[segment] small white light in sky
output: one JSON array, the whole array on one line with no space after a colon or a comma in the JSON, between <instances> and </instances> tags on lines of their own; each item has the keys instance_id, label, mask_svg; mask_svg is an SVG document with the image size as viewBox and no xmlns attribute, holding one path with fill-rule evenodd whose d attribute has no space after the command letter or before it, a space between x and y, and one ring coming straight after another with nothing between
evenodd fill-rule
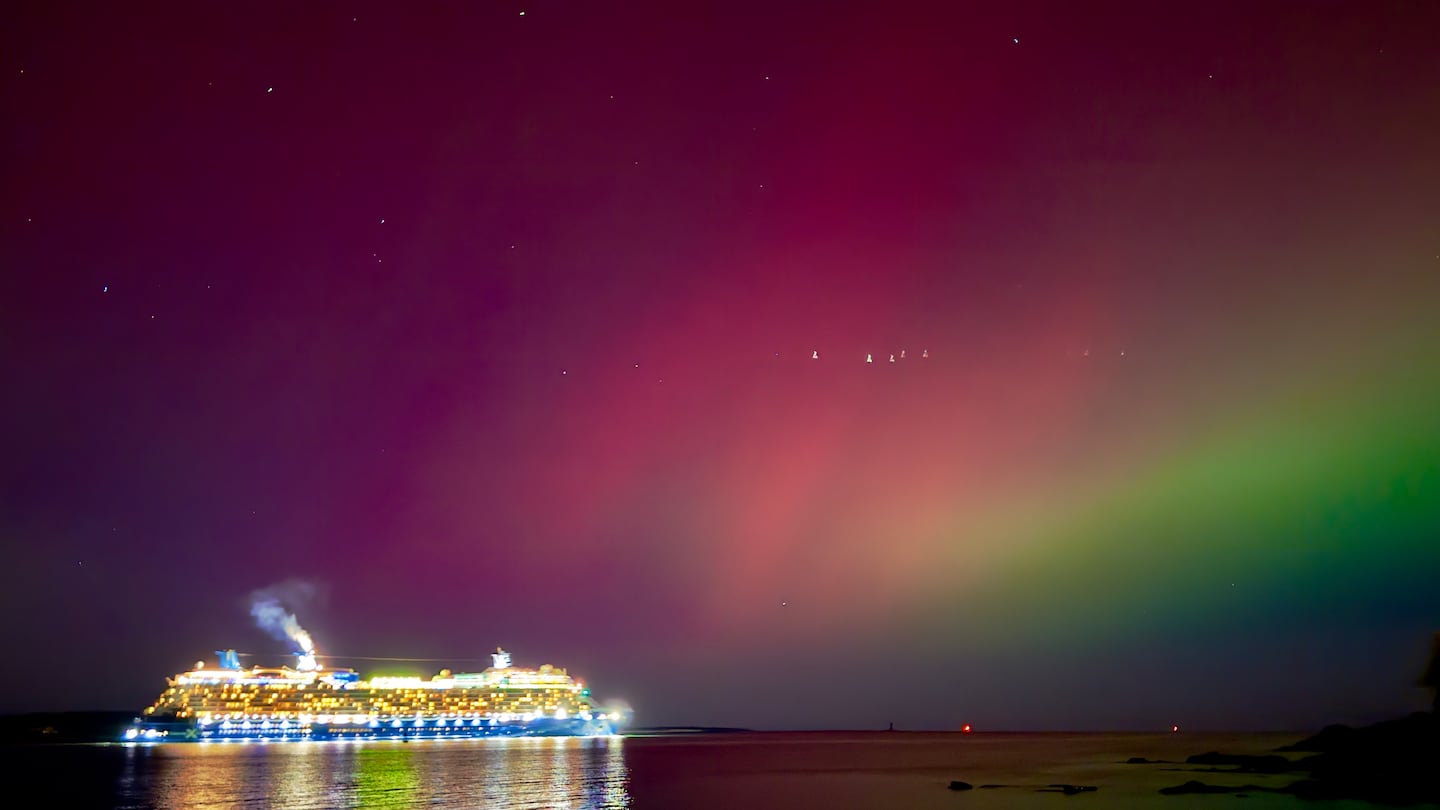
<instances>
[{"instance_id":1,"label":"small white light in sky","mask_svg":"<svg viewBox=\"0 0 1440 810\"><path fill-rule=\"evenodd\" d=\"M267 88L267 93L273 93L273 86Z\"/></svg>"},{"instance_id":2,"label":"small white light in sky","mask_svg":"<svg viewBox=\"0 0 1440 810\"><path fill-rule=\"evenodd\" d=\"M522 10L519 12L519 16L525 16L526 14L526 12Z\"/></svg>"},{"instance_id":3,"label":"small white light in sky","mask_svg":"<svg viewBox=\"0 0 1440 810\"><path fill-rule=\"evenodd\" d=\"M1014 44L1018 44L1019 41L1018 38L1012 38L1012 40Z\"/></svg>"},{"instance_id":4,"label":"small white light in sky","mask_svg":"<svg viewBox=\"0 0 1440 810\"><path fill-rule=\"evenodd\" d=\"M102 293L108 293L108 285L106 285L102 287Z\"/></svg>"}]
</instances>

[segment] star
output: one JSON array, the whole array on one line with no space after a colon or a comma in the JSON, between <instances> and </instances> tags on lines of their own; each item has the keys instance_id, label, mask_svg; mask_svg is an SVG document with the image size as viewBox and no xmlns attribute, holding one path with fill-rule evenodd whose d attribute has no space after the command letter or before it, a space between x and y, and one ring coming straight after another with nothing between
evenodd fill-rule
<instances>
[{"instance_id":1,"label":"star","mask_svg":"<svg viewBox=\"0 0 1440 810\"><path fill-rule=\"evenodd\" d=\"M102 293L108 293L108 285L106 285L102 287Z\"/></svg>"},{"instance_id":2,"label":"star","mask_svg":"<svg viewBox=\"0 0 1440 810\"><path fill-rule=\"evenodd\" d=\"M273 87L268 87L266 92L269 93L273 93Z\"/></svg>"},{"instance_id":3,"label":"star","mask_svg":"<svg viewBox=\"0 0 1440 810\"><path fill-rule=\"evenodd\" d=\"M1018 44L1019 41L1018 38L1012 38L1012 40L1014 44Z\"/></svg>"}]
</instances>

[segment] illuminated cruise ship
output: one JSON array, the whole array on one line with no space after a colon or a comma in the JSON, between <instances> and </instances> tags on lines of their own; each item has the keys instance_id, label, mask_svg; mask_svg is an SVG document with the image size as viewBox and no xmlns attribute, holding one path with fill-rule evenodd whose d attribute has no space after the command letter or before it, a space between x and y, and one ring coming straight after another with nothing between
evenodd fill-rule
<instances>
[{"instance_id":1,"label":"illuminated cruise ship","mask_svg":"<svg viewBox=\"0 0 1440 810\"><path fill-rule=\"evenodd\" d=\"M501 649L492 655L493 665L481 673L455 673L442 669L435 677L375 677L363 681L353 669L323 669L311 653L300 653L296 667L242 669L237 652L221 651L216 668L202 665L169 679L169 686L125 733L124 739L138 742L252 740L298 740L507 736L612 735L622 724L621 713L598 710L588 689L562 669L546 665L534 670L512 666L510 655Z\"/></svg>"}]
</instances>

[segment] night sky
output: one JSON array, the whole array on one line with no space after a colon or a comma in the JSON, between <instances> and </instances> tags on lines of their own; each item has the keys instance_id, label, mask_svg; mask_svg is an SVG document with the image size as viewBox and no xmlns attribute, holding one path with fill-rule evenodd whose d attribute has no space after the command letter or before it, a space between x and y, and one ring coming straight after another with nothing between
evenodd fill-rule
<instances>
[{"instance_id":1,"label":"night sky","mask_svg":"<svg viewBox=\"0 0 1440 810\"><path fill-rule=\"evenodd\" d=\"M1415 684L1440 612L1440 3L393 3L7 4L0 23L0 650L0 710L143 708L175 673L227 646L282 664L287 648L253 626L245 599L255 588L299 578L322 591L298 612L323 654L461 659L507 647L520 665L561 664L647 725L1054 729L1297 728L1382 718L1426 704Z\"/></svg>"}]
</instances>

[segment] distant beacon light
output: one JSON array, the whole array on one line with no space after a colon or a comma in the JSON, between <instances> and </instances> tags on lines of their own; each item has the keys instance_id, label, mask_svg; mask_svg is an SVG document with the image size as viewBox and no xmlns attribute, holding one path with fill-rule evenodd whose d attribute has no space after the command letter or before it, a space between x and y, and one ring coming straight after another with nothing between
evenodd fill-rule
<instances>
[{"instance_id":1,"label":"distant beacon light","mask_svg":"<svg viewBox=\"0 0 1440 810\"><path fill-rule=\"evenodd\" d=\"M1178 733L1179 729L1178 725L1172 725L1171 730L1172 733Z\"/></svg>"},{"instance_id":2,"label":"distant beacon light","mask_svg":"<svg viewBox=\"0 0 1440 810\"><path fill-rule=\"evenodd\" d=\"M967 723L962 726L962 733L968 734L972 733L973 729L971 724Z\"/></svg>"}]
</instances>

